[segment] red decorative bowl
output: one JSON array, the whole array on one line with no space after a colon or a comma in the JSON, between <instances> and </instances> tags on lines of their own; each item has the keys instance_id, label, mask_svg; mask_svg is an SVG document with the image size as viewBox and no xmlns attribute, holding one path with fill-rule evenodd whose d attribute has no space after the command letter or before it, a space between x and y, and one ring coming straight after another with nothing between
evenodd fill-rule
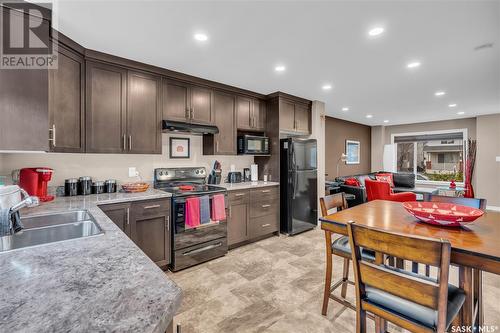
<instances>
[{"instance_id":1,"label":"red decorative bowl","mask_svg":"<svg viewBox=\"0 0 500 333\"><path fill-rule=\"evenodd\" d=\"M452 203L430 202L406 202L402 205L407 211L423 222L435 225L448 226L460 226L463 224L469 223L482 216L485 213L479 209L466 206L458 205Z\"/></svg>"}]
</instances>

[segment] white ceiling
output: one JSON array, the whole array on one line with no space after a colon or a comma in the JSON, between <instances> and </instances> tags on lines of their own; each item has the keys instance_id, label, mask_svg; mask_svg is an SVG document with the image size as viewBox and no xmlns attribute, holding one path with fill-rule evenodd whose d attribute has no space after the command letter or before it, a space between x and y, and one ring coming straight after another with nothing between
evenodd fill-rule
<instances>
[{"instance_id":1,"label":"white ceiling","mask_svg":"<svg viewBox=\"0 0 500 333\"><path fill-rule=\"evenodd\" d=\"M475 116L481 114L500 113L500 1L275 1L201 1L60 1L54 7L60 30L86 47L266 94L279 90L306 98L326 102L327 115L371 125L382 124L383 120L390 120L388 125ZM375 25L382 25L386 32L378 38L369 39L366 32ZM193 34L200 31L209 34L208 42L201 44L193 39ZM420 69L408 70L405 64L415 58L422 63ZM279 75L273 69L278 62L284 64L287 70ZM476 46L492 42L494 47L475 51ZM326 93L321 88L324 83L332 83L334 88ZM433 95L439 89L448 93L439 99ZM457 109L447 108L449 103L458 103ZM347 112L340 111L343 105L351 109ZM366 114L373 114L373 119L367 119ZM465 111L464 115L457 115L457 111Z\"/></svg>"}]
</instances>

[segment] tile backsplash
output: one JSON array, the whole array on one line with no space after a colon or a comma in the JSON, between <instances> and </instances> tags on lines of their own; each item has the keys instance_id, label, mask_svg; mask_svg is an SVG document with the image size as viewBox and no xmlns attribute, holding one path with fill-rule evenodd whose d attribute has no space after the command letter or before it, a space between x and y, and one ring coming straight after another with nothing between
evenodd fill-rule
<instances>
[{"instance_id":1,"label":"tile backsplash","mask_svg":"<svg viewBox=\"0 0 500 333\"><path fill-rule=\"evenodd\" d=\"M50 153L6 153L0 154L0 175L7 176L7 183L11 179L10 174L13 169L19 169L25 167L48 167L54 169L54 175L48 185L55 186L64 185L64 179L82 176L90 176L95 180L116 179L120 182L134 181L134 178L128 178L128 167L135 167L143 179L149 181L153 180L153 169L161 167L180 167L199 166L206 167L209 173L216 159L222 163L224 179L229 171L231 163L235 165L237 171L241 171L254 162L253 156L207 156L202 154L202 136L162 134L162 140L163 151L161 155L113 154L84 154ZM191 146L191 157L187 159L169 159L169 136L189 137Z\"/></svg>"}]
</instances>

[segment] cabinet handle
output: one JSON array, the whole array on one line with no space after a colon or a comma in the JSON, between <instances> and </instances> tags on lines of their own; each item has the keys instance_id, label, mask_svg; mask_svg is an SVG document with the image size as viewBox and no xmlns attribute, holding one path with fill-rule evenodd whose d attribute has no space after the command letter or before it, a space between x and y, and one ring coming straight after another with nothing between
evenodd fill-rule
<instances>
[{"instance_id":1,"label":"cabinet handle","mask_svg":"<svg viewBox=\"0 0 500 333\"><path fill-rule=\"evenodd\" d=\"M129 135L129 151L132 150L132 137L133 136Z\"/></svg>"},{"instance_id":2,"label":"cabinet handle","mask_svg":"<svg viewBox=\"0 0 500 333\"><path fill-rule=\"evenodd\" d=\"M126 136L127 135L123 134L123 150L126 150Z\"/></svg>"},{"instance_id":3,"label":"cabinet handle","mask_svg":"<svg viewBox=\"0 0 500 333\"><path fill-rule=\"evenodd\" d=\"M130 208L127 207L127 211L126 224L129 225L130 225Z\"/></svg>"},{"instance_id":4,"label":"cabinet handle","mask_svg":"<svg viewBox=\"0 0 500 333\"><path fill-rule=\"evenodd\" d=\"M271 225L269 224L266 224L262 225L262 227L268 227Z\"/></svg>"},{"instance_id":5,"label":"cabinet handle","mask_svg":"<svg viewBox=\"0 0 500 333\"><path fill-rule=\"evenodd\" d=\"M240 197L245 195L245 193L239 193L235 194L236 197Z\"/></svg>"},{"instance_id":6,"label":"cabinet handle","mask_svg":"<svg viewBox=\"0 0 500 333\"><path fill-rule=\"evenodd\" d=\"M268 193L271 191L269 190L263 190L260 192L264 193Z\"/></svg>"},{"instance_id":7,"label":"cabinet handle","mask_svg":"<svg viewBox=\"0 0 500 333\"><path fill-rule=\"evenodd\" d=\"M168 214L166 217L167 224L166 222L166 230L169 231L170 229L170 217Z\"/></svg>"},{"instance_id":8,"label":"cabinet handle","mask_svg":"<svg viewBox=\"0 0 500 333\"><path fill-rule=\"evenodd\" d=\"M229 218L233 217L232 216L232 206L229 206Z\"/></svg>"},{"instance_id":9,"label":"cabinet handle","mask_svg":"<svg viewBox=\"0 0 500 333\"><path fill-rule=\"evenodd\" d=\"M185 117L188 119L190 119L190 109L188 108L186 108L186 112Z\"/></svg>"},{"instance_id":10,"label":"cabinet handle","mask_svg":"<svg viewBox=\"0 0 500 333\"><path fill-rule=\"evenodd\" d=\"M267 205L262 205L262 208L268 208L272 206L269 204L265 204Z\"/></svg>"},{"instance_id":11,"label":"cabinet handle","mask_svg":"<svg viewBox=\"0 0 500 333\"><path fill-rule=\"evenodd\" d=\"M160 204L155 204L157 205L151 205L142 207L145 209L150 209L159 208L160 206Z\"/></svg>"},{"instance_id":12,"label":"cabinet handle","mask_svg":"<svg viewBox=\"0 0 500 333\"><path fill-rule=\"evenodd\" d=\"M216 152L219 152L219 142L217 139L216 144Z\"/></svg>"},{"instance_id":13,"label":"cabinet handle","mask_svg":"<svg viewBox=\"0 0 500 333\"><path fill-rule=\"evenodd\" d=\"M51 131L52 135L50 139L49 137L49 143L50 141L52 142L52 146L55 147L56 147L56 127L54 123L52 126L53 127L49 129L49 134Z\"/></svg>"},{"instance_id":14,"label":"cabinet handle","mask_svg":"<svg viewBox=\"0 0 500 333\"><path fill-rule=\"evenodd\" d=\"M195 109L191 108L191 119L194 119L194 110Z\"/></svg>"}]
</instances>

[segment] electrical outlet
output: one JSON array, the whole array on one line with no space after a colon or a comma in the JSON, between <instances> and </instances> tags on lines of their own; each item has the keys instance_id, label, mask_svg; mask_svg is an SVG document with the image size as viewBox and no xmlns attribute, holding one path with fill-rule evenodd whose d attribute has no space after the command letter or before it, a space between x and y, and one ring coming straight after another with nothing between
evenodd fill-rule
<instances>
[{"instance_id":1,"label":"electrical outlet","mask_svg":"<svg viewBox=\"0 0 500 333\"><path fill-rule=\"evenodd\" d=\"M128 176L131 177L136 177L138 173L136 169L136 167L129 167Z\"/></svg>"}]
</instances>

